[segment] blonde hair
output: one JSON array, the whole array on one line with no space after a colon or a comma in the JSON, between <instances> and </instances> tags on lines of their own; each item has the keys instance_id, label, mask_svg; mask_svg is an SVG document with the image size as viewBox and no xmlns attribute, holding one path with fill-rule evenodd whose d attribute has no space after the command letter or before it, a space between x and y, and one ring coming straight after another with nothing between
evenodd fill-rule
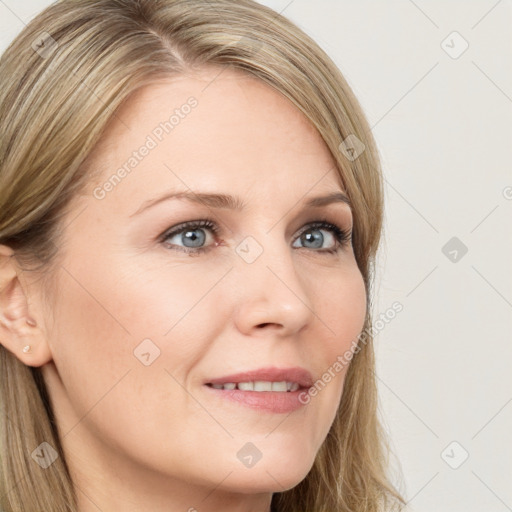
<instances>
[{"instance_id":1,"label":"blonde hair","mask_svg":"<svg viewBox=\"0 0 512 512\"><path fill-rule=\"evenodd\" d=\"M286 18L251 0L60 0L45 9L26 26L0 57L0 243L14 248L16 260L30 267L37 263L49 288L51 271L57 264L61 221L70 199L81 191L91 177L85 161L118 108L136 90L161 78L171 77L203 65L229 66L255 76L286 96L316 127L335 159L340 180L353 206L353 249L370 300L376 255L381 235L383 211L382 178L377 148L360 106L343 76L325 52L309 37ZM405 502L389 478L389 443L379 420L369 299L362 337L349 367L338 413L308 475L295 488L272 495L272 512L368 512L399 509ZM60 443L50 401L39 368L26 366L9 351L0 345L1 456L0 503L4 512L33 511L60 512L77 510L75 491ZM45 470L32 460L31 453L45 440L58 452L58 458ZM346 158L339 146L350 135L355 135L366 147L356 159Z\"/></svg>"}]
</instances>

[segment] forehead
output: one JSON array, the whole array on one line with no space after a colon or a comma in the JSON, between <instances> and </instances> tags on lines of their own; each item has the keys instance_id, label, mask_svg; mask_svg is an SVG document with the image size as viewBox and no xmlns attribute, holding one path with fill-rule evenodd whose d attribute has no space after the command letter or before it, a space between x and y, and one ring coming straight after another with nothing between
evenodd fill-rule
<instances>
[{"instance_id":1,"label":"forehead","mask_svg":"<svg viewBox=\"0 0 512 512\"><path fill-rule=\"evenodd\" d=\"M297 188L303 185L304 191L318 182L317 191L339 185L335 162L320 135L304 114L279 92L255 77L231 68L210 67L156 82L137 91L117 111L92 156L96 171L95 187L104 184L121 168L125 169L119 188L132 195L143 189L149 192L178 185L196 190L223 188L249 190L257 186L281 190L283 195L290 186Z\"/></svg>"}]
</instances>

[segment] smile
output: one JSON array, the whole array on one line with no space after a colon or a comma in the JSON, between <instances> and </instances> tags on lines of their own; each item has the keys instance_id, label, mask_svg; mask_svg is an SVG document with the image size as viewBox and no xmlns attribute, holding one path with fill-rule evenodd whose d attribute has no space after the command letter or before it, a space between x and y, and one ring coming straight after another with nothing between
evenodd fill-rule
<instances>
[{"instance_id":1,"label":"smile","mask_svg":"<svg viewBox=\"0 0 512 512\"><path fill-rule=\"evenodd\" d=\"M297 382L283 381L276 382L266 381L250 381L248 382L242 382L236 383L232 382L221 384L222 383L210 384L206 384L216 389L227 390L232 390L236 389L244 391L267 392L292 392L296 391L301 387Z\"/></svg>"}]
</instances>

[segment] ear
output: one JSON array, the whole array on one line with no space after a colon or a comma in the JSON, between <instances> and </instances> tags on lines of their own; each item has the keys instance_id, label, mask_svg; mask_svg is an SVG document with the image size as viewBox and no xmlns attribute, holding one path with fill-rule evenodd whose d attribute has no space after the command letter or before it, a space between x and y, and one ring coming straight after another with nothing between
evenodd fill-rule
<instances>
[{"instance_id":1,"label":"ear","mask_svg":"<svg viewBox=\"0 0 512 512\"><path fill-rule=\"evenodd\" d=\"M0 245L0 343L26 365L36 367L41 366L52 360L50 349L43 328L43 319L38 310L31 306L33 310L29 311L29 303L27 299L28 282L22 275L23 271L16 263L13 250L5 245ZM29 347L28 351L25 347Z\"/></svg>"}]
</instances>

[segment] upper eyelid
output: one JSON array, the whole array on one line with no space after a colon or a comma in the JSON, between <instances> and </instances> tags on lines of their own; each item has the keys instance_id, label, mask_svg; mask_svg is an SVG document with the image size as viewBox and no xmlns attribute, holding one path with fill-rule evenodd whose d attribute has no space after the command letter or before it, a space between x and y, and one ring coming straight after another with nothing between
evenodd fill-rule
<instances>
[{"instance_id":1,"label":"upper eyelid","mask_svg":"<svg viewBox=\"0 0 512 512\"><path fill-rule=\"evenodd\" d=\"M181 232L189 227L193 227L201 229L211 230L215 236L222 231L222 226L217 222L215 220L208 217L204 217L196 220L186 221L170 228L164 231L158 238L159 242L165 242L168 238ZM349 227L344 227L343 223L323 217L318 217L313 220L302 224L299 229L298 233L302 234L310 226L323 223L332 224L336 229L336 227L350 239L352 238L353 230L353 226L351 222ZM324 225L323 229L334 231L334 229ZM209 226L204 224L206 223L212 224Z\"/></svg>"},{"instance_id":2,"label":"upper eyelid","mask_svg":"<svg viewBox=\"0 0 512 512\"><path fill-rule=\"evenodd\" d=\"M172 234L180 232L188 227L195 227L209 229L215 232L219 232L223 226L213 219L205 217L200 219L182 222L172 227L166 229L162 234L162 236L169 236ZM352 229L352 222L349 227L344 227L343 224L336 220L330 220L325 217L318 217L301 225L301 228L323 223L331 224L338 227L339 229L349 231ZM204 224L210 222L210 226Z\"/></svg>"},{"instance_id":3,"label":"upper eyelid","mask_svg":"<svg viewBox=\"0 0 512 512\"><path fill-rule=\"evenodd\" d=\"M216 222L211 219L204 218L192 221L186 221L175 226L169 228L164 231L161 236L163 237L167 237L180 232L188 227L195 227L207 229L211 229L212 231L217 232L221 229ZM207 222L213 224L210 226L201 224Z\"/></svg>"}]
</instances>

